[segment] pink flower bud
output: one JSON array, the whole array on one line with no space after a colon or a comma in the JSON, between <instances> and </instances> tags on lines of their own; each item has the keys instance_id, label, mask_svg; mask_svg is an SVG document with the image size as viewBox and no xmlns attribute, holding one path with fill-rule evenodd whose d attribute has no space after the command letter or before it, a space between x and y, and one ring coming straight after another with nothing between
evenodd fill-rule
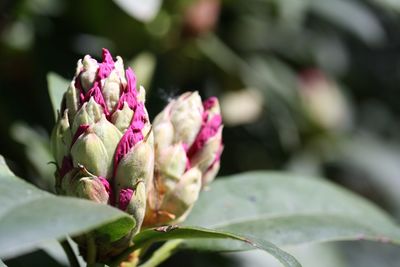
<instances>
[{"instance_id":1,"label":"pink flower bud","mask_svg":"<svg viewBox=\"0 0 400 267\"><path fill-rule=\"evenodd\" d=\"M144 226L149 227L164 224L177 223L183 221L197 199L201 188L211 181L218 172L220 157L223 149L222 140L222 123L218 101L215 97L210 98L203 103L197 92L188 92L171 101L167 106L154 120L155 164L154 182L149 188Z\"/></svg>"},{"instance_id":2,"label":"pink flower bud","mask_svg":"<svg viewBox=\"0 0 400 267\"><path fill-rule=\"evenodd\" d=\"M107 49L103 49L103 61L99 62L87 55L78 62L76 74L65 94L61 108L61 114L53 131L52 138L52 148L57 164L57 191L61 194L89 199L101 203L112 205L132 215L136 222L136 226L131 233L138 231L143 220L146 202L146 186L152 182L154 166L153 137L147 112L144 104L145 92L142 88L138 92L136 86L136 78L132 69L124 70L122 59L118 57L115 62Z\"/></svg>"}]
</instances>

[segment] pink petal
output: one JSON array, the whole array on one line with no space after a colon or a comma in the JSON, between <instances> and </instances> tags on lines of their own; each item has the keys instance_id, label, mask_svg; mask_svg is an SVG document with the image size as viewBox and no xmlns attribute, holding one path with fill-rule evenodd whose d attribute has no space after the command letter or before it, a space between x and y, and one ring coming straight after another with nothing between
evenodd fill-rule
<instances>
[{"instance_id":1,"label":"pink petal","mask_svg":"<svg viewBox=\"0 0 400 267\"><path fill-rule=\"evenodd\" d=\"M86 95L85 94L84 102L88 102L89 101L92 96L97 104L98 103L102 108L106 116L109 116L109 112L110 113L106 104L99 85L100 83L97 81L95 81L92 88L88 91Z\"/></svg>"},{"instance_id":2,"label":"pink petal","mask_svg":"<svg viewBox=\"0 0 400 267\"><path fill-rule=\"evenodd\" d=\"M62 163L62 165L60 169L59 170L59 174L61 178L65 176L67 173L73 169L73 165L72 160L70 157L64 156Z\"/></svg>"},{"instance_id":3,"label":"pink petal","mask_svg":"<svg viewBox=\"0 0 400 267\"><path fill-rule=\"evenodd\" d=\"M127 83L126 89L123 91L118 103L117 108L118 109L122 109L125 101L126 102L127 102L129 107L133 110L135 110L138 101L137 100L136 81L136 77L132 69L128 68L126 71L126 75Z\"/></svg>"},{"instance_id":4,"label":"pink petal","mask_svg":"<svg viewBox=\"0 0 400 267\"><path fill-rule=\"evenodd\" d=\"M140 103L137 103L134 113L133 120L132 118L131 128L138 130L142 130L144 126L147 121L147 115L145 111L145 108L143 103L139 102Z\"/></svg>"},{"instance_id":5,"label":"pink petal","mask_svg":"<svg viewBox=\"0 0 400 267\"><path fill-rule=\"evenodd\" d=\"M121 189L119 195L119 201L118 205L119 209L124 210L122 211L126 210L127 207L131 199L133 194L133 190L128 188L129 189Z\"/></svg>"},{"instance_id":6,"label":"pink petal","mask_svg":"<svg viewBox=\"0 0 400 267\"><path fill-rule=\"evenodd\" d=\"M134 129L131 126L125 133L121 139L117 147L114 159L114 177L119 163L122 159L135 145L137 143L143 140L143 135L141 131L142 130Z\"/></svg>"},{"instance_id":7,"label":"pink petal","mask_svg":"<svg viewBox=\"0 0 400 267\"><path fill-rule=\"evenodd\" d=\"M98 68L97 78L101 80L106 78L110 75L111 71L115 68L115 64L110 53L107 49L103 48L102 55L103 62L99 64L99 70Z\"/></svg>"},{"instance_id":8,"label":"pink petal","mask_svg":"<svg viewBox=\"0 0 400 267\"><path fill-rule=\"evenodd\" d=\"M187 153L189 158L190 158L203 148L206 143L211 137L215 136L218 131L218 130L222 123L222 119L220 115L214 115L211 120L203 122L203 124L198 135L197 136L194 142ZM205 120L207 117L206 115Z\"/></svg>"},{"instance_id":9,"label":"pink petal","mask_svg":"<svg viewBox=\"0 0 400 267\"><path fill-rule=\"evenodd\" d=\"M209 98L203 102L204 111L205 110L209 110L215 106L218 101L219 100L215 97L211 97Z\"/></svg>"},{"instance_id":10,"label":"pink petal","mask_svg":"<svg viewBox=\"0 0 400 267\"><path fill-rule=\"evenodd\" d=\"M107 179L103 177L99 176L98 178L103 185L107 192L109 196L111 192L111 190L110 185Z\"/></svg>"}]
</instances>

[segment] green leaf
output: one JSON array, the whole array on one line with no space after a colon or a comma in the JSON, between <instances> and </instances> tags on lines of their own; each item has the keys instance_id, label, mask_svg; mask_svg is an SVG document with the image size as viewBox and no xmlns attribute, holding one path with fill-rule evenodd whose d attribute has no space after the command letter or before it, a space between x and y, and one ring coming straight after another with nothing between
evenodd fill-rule
<instances>
[{"instance_id":1,"label":"green leaf","mask_svg":"<svg viewBox=\"0 0 400 267\"><path fill-rule=\"evenodd\" d=\"M30 127L24 123L16 123L11 126L10 133L14 140L24 145L25 147L26 156L34 169L35 173L34 182L39 187L48 191L54 191L55 183L54 175L55 169L55 164L50 164L54 159L50 150L50 141L48 136L46 135L45 130L40 128L36 129Z\"/></svg>"},{"instance_id":2,"label":"green leaf","mask_svg":"<svg viewBox=\"0 0 400 267\"><path fill-rule=\"evenodd\" d=\"M378 19L373 12L368 9L367 6L355 1L339 0L332 0L328 1L310 1L310 10L330 22L339 26L358 37L368 44L376 44L382 41L385 37L384 31Z\"/></svg>"},{"instance_id":3,"label":"green leaf","mask_svg":"<svg viewBox=\"0 0 400 267\"><path fill-rule=\"evenodd\" d=\"M7 265L5 265L3 261L2 262L0 258L0 267L7 267Z\"/></svg>"},{"instance_id":4,"label":"green leaf","mask_svg":"<svg viewBox=\"0 0 400 267\"><path fill-rule=\"evenodd\" d=\"M391 11L400 12L400 2L397 0L370 0L370 2L371 2L377 5L377 6L381 6L381 7L386 9L387 11Z\"/></svg>"},{"instance_id":5,"label":"green leaf","mask_svg":"<svg viewBox=\"0 0 400 267\"><path fill-rule=\"evenodd\" d=\"M3 175L9 176L13 176L14 174L8 167L5 161L4 156L3 158L0 154L0 174Z\"/></svg>"},{"instance_id":6,"label":"green leaf","mask_svg":"<svg viewBox=\"0 0 400 267\"><path fill-rule=\"evenodd\" d=\"M398 143L387 140L382 140L372 135L362 134L358 133L356 137L345 139L341 139L341 141L336 147L337 151L333 151L338 162L347 166L361 171L366 174L363 181L359 181L359 183L363 183L368 182L375 190L374 194L384 199L388 203L390 203L390 209L395 211L398 218L400 214L400 195L398 189L400 186L400 147Z\"/></svg>"},{"instance_id":7,"label":"green leaf","mask_svg":"<svg viewBox=\"0 0 400 267\"><path fill-rule=\"evenodd\" d=\"M150 86L152 81L156 65L156 59L155 55L149 52L141 52L141 53L136 56L136 57L129 61L127 65L133 69L137 78L138 83L146 89L146 94L148 94L151 88Z\"/></svg>"},{"instance_id":8,"label":"green leaf","mask_svg":"<svg viewBox=\"0 0 400 267\"><path fill-rule=\"evenodd\" d=\"M153 20L157 15L161 7L162 1L163 0L154 0L140 1L118 0L114 0L115 4L116 4L124 11L129 15L138 20L144 22L149 22Z\"/></svg>"},{"instance_id":9,"label":"green leaf","mask_svg":"<svg viewBox=\"0 0 400 267\"><path fill-rule=\"evenodd\" d=\"M57 113L60 108L63 96L69 85L69 83L66 79L55 73L51 72L47 74L48 91L54 112L55 120L57 119Z\"/></svg>"},{"instance_id":10,"label":"green leaf","mask_svg":"<svg viewBox=\"0 0 400 267\"><path fill-rule=\"evenodd\" d=\"M134 219L127 214L112 207L81 199L56 196L41 190L33 186L13 175L6 165L2 156L0 158L0 257L5 257L9 255L15 255L33 247L43 241L54 239L61 239L68 235L75 235L86 232L102 225L113 222L114 227L107 232L110 239L114 240L121 237L131 229L135 224Z\"/></svg>"},{"instance_id":11,"label":"green leaf","mask_svg":"<svg viewBox=\"0 0 400 267\"><path fill-rule=\"evenodd\" d=\"M219 179L211 185L210 189L202 193L185 224L193 225L231 232L239 235L256 236L261 239L269 241L279 246L285 245L295 245L304 243L341 240L357 240L364 239L387 242L400 243L400 231L397 225L380 209L368 201L348 191L322 179L303 179L292 175L269 172L250 172ZM188 246L199 249L222 250L237 250L245 248L230 243L223 240L197 240L188 242Z\"/></svg>"},{"instance_id":12,"label":"green leaf","mask_svg":"<svg viewBox=\"0 0 400 267\"><path fill-rule=\"evenodd\" d=\"M275 257L285 266L301 266L294 257L283 251L274 245L266 241L255 241L255 238L249 238L226 232L194 227L165 226L153 229L147 229L137 234L133 239L134 249L145 247L150 244L155 242L179 239L206 239L210 238L217 239L229 239L237 242L238 241L248 248L255 248L263 250L269 253ZM129 248L130 252L133 248Z\"/></svg>"}]
</instances>

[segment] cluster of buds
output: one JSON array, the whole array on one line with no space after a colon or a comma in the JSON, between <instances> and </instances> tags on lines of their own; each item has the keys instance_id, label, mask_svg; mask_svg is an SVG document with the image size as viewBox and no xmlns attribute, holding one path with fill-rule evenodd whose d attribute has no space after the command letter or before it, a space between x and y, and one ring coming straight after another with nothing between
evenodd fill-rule
<instances>
[{"instance_id":1,"label":"cluster of buds","mask_svg":"<svg viewBox=\"0 0 400 267\"><path fill-rule=\"evenodd\" d=\"M149 227L182 222L197 199L200 191L212 181L219 169L222 150L222 123L218 99L212 97L203 102L197 92L188 92L171 101L155 119L152 129L145 106L145 92L143 87L136 89L136 78L130 67L125 71L121 57L114 61L108 50L104 49L101 63L87 55L79 61L75 75L64 95L56 125L53 131L51 144L57 167L56 174L56 190L58 194L88 199L99 203L111 205L131 215L136 221L135 227L125 236L119 240L105 243L101 237L97 243L100 260L117 255L130 244L131 236L138 232L142 226ZM75 237L83 251L85 249L85 237Z\"/></svg>"},{"instance_id":2,"label":"cluster of buds","mask_svg":"<svg viewBox=\"0 0 400 267\"><path fill-rule=\"evenodd\" d=\"M146 201L146 185L151 183L154 167L153 137L147 112L144 105L145 95L144 88L136 89L136 77L131 69L124 70L122 59L119 57L114 61L108 50L103 49L103 61L99 63L88 55L78 61L76 73L69 87L64 95L58 119L52 134L52 140L51 144L57 167L56 176L56 189L59 194L84 198L100 203L112 205L132 215L137 223L131 234L137 232L144 218Z\"/></svg>"},{"instance_id":3,"label":"cluster of buds","mask_svg":"<svg viewBox=\"0 0 400 267\"><path fill-rule=\"evenodd\" d=\"M212 181L219 169L220 163L220 156L223 150L222 139L222 122L218 100L214 97L208 99L202 103L200 96L197 92L187 92L169 103L165 108L155 119L153 123L155 151L155 167L153 183L149 187L145 220L143 226L150 227L165 224L178 223L183 221L198 197L200 190Z\"/></svg>"}]
</instances>

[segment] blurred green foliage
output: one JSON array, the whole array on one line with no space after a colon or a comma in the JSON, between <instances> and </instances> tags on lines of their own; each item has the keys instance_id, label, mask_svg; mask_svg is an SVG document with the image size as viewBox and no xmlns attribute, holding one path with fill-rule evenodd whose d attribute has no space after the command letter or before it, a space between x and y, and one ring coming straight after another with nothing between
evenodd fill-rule
<instances>
[{"instance_id":1,"label":"blurred green foliage","mask_svg":"<svg viewBox=\"0 0 400 267\"><path fill-rule=\"evenodd\" d=\"M159 112L168 99L186 90L199 90L203 96L215 95L220 97L226 125L224 131L225 151L222 158L221 175L257 169L289 169L296 172L325 176L373 200L400 219L400 200L396 190L400 185L400 34L400 2L396 0L215 0L137 1L117 0L113 1L41 0L3 0L0 4L0 153L9 159L13 170L44 188L51 190L51 165L42 166L51 161L47 153L46 140L54 122L46 80L47 73L54 72L68 79L72 78L77 59L88 53L98 57L102 47L107 47L115 55L121 55L138 73L139 81L148 91L147 103L151 118ZM362 260L353 260L352 266L362 266ZM205 260L224 261L214 256ZM393 267L399 265L400 259L394 259ZM43 128L35 132L29 127ZM48 178L41 182L38 177Z\"/></svg>"}]
</instances>

